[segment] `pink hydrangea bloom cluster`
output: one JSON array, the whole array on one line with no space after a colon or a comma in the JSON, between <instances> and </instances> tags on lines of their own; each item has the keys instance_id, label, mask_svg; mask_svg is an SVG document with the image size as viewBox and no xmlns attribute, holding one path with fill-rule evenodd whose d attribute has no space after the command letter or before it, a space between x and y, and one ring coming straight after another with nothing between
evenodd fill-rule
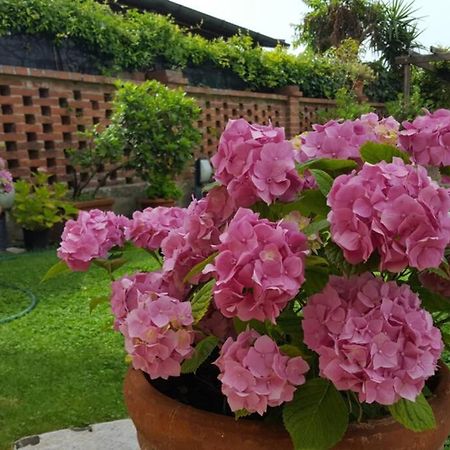
<instances>
[{"instance_id":1,"label":"pink hydrangea bloom cluster","mask_svg":"<svg viewBox=\"0 0 450 450\"><path fill-rule=\"evenodd\" d=\"M141 297L144 297L150 293L167 293L172 296L171 287L164 279L164 274L160 271L139 273L129 276L125 276L111 283L112 288L111 305L112 312L115 317L115 327L117 330L126 318L130 311L137 308Z\"/></svg>"},{"instance_id":2,"label":"pink hydrangea bloom cluster","mask_svg":"<svg viewBox=\"0 0 450 450\"><path fill-rule=\"evenodd\" d=\"M116 246L122 246L125 239L124 230L129 220L123 216L117 215L110 211L106 212L95 209L88 211L80 211L76 220L71 219L66 224L62 236L62 240L57 252L60 259L66 262L69 267L75 271L87 271L92 260L99 258L106 258L109 251Z\"/></svg>"},{"instance_id":3,"label":"pink hydrangea bloom cluster","mask_svg":"<svg viewBox=\"0 0 450 450\"><path fill-rule=\"evenodd\" d=\"M398 272L409 266L422 269L440 266L450 235L450 221L449 217L450 199L448 192L441 188L428 177L425 168L419 166L407 165L398 157L391 163L381 162L375 165L365 164L360 172L339 176L335 180L327 200L331 209L328 218L331 224L332 239L341 247L348 262L356 264L367 260L376 249L381 258L381 269Z\"/></svg>"},{"instance_id":4,"label":"pink hydrangea bloom cluster","mask_svg":"<svg viewBox=\"0 0 450 450\"><path fill-rule=\"evenodd\" d=\"M0 193L10 193L13 189L13 179L11 173L7 170L6 169L6 165L5 161L1 158L0 159Z\"/></svg>"},{"instance_id":5,"label":"pink hydrangea bloom cluster","mask_svg":"<svg viewBox=\"0 0 450 450\"><path fill-rule=\"evenodd\" d=\"M407 285L398 286L395 282L386 282L367 273L360 276L348 278L331 276L328 284L322 292L311 297L304 309L304 319L302 323L304 334L304 340L308 347L318 353L321 376L330 379L339 390L351 390L358 393L360 401L369 403L376 402L385 405L391 405L401 398L414 401L423 389L425 380L435 373L438 359L443 349L443 345L440 332L433 324L432 316L420 307L420 300Z\"/></svg>"},{"instance_id":6,"label":"pink hydrangea bloom cluster","mask_svg":"<svg viewBox=\"0 0 450 450\"><path fill-rule=\"evenodd\" d=\"M183 295L187 288L184 278L194 266L202 261L215 251L215 247L219 242L219 237L223 226L235 210L234 202L230 199L225 187L221 186L213 189L202 199L192 201L187 210L183 225L176 230L172 230L162 242L161 249L165 259L163 269L166 277L172 288L178 290L179 296ZM194 284L209 279L211 275L203 275L199 274L190 281Z\"/></svg>"},{"instance_id":7,"label":"pink hydrangea bloom cluster","mask_svg":"<svg viewBox=\"0 0 450 450\"><path fill-rule=\"evenodd\" d=\"M378 116L374 113L370 113L362 116L354 121L349 120L339 121L332 120L323 125L313 125L313 131L302 134L301 151L307 157L303 159L327 158L336 159L360 159L360 147L366 142L371 141L376 142L391 143L396 142L397 135L400 124L391 117L380 120Z\"/></svg>"},{"instance_id":8,"label":"pink hydrangea bloom cluster","mask_svg":"<svg viewBox=\"0 0 450 450\"><path fill-rule=\"evenodd\" d=\"M294 222L271 222L265 219L260 219L259 215L241 207L230 222L227 229L220 237L220 243L217 247L219 253L213 265L206 269L215 272L216 282L214 292L215 304L225 317L236 317L245 321L252 319L274 321L280 312L297 293L304 280L304 260L307 248L305 235L299 231Z\"/></svg>"},{"instance_id":9,"label":"pink hydrangea bloom cluster","mask_svg":"<svg viewBox=\"0 0 450 450\"><path fill-rule=\"evenodd\" d=\"M270 126L252 125L242 119L229 121L225 130L221 137L217 153L210 159L215 169L215 178L227 187L230 196L238 206L248 207L260 199L269 204L278 199L282 201L291 201L303 188L303 182L295 169L295 152L291 143L285 140L284 129Z\"/></svg>"},{"instance_id":10,"label":"pink hydrangea bloom cluster","mask_svg":"<svg viewBox=\"0 0 450 450\"><path fill-rule=\"evenodd\" d=\"M220 356L215 362L221 372L218 378L222 383L222 392L226 396L232 412L244 409L251 413L256 412L261 415L265 413L268 406L278 406L291 400L297 387L305 382L305 374L309 369L308 364L300 357L290 357L283 355L277 345L270 337L265 335L261 336L255 330L249 330L238 334L236 341L229 337L221 349Z\"/></svg>"},{"instance_id":11,"label":"pink hydrangea bloom cluster","mask_svg":"<svg viewBox=\"0 0 450 450\"><path fill-rule=\"evenodd\" d=\"M132 217L126 230L126 239L133 242L138 247L150 250L155 250L159 249L164 238L168 235L171 230L179 228L183 225L186 214L186 209L175 207L159 207L155 208L147 208L143 211L138 211L134 212Z\"/></svg>"},{"instance_id":12,"label":"pink hydrangea bloom cluster","mask_svg":"<svg viewBox=\"0 0 450 450\"><path fill-rule=\"evenodd\" d=\"M404 128L399 135L399 143L402 148L410 153L413 157L415 162L427 166L446 166L450 165L450 111L445 109L440 109L432 113L427 112L425 115L418 117L411 122L406 121L402 124Z\"/></svg>"},{"instance_id":13,"label":"pink hydrangea bloom cluster","mask_svg":"<svg viewBox=\"0 0 450 450\"><path fill-rule=\"evenodd\" d=\"M191 326L193 322L191 306L190 302L182 302L170 296L153 292L140 297L136 307L132 308L118 328L125 337L125 347L132 360L133 367L144 371L149 374L151 378L162 378L166 379L170 376L180 376L181 362L193 353L192 345L194 338L194 333Z\"/></svg>"}]
</instances>

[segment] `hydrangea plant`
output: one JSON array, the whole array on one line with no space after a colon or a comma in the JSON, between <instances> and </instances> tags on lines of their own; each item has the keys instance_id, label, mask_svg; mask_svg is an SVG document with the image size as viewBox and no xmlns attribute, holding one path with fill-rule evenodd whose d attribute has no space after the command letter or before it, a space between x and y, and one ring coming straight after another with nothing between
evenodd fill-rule
<instances>
[{"instance_id":1,"label":"hydrangea plant","mask_svg":"<svg viewBox=\"0 0 450 450\"><path fill-rule=\"evenodd\" d=\"M250 124L242 119L229 121L213 159L216 182L201 200L195 200L186 208L156 208L134 213L131 219L101 211L80 212L78 218L67 222L58 253L61 262L49 272L48 277L68 268L84 272L93 263L106 269L113 280L110 300L117 330L125 336L125 349L134 368L146 372L151 379L174 377L196 371L203 365L212 364L230 409L237 417L269 414L283 420L296 449L328 449L341 440L350 422L391 414L407 428L421 431L435 426L433 412L426 399L431 393L425 383L438 369L447 334L440 331L450 316L450 270L448 261L450 234L450 195L445 185L450 149L447 145L450 111L437 111L401 125L391 117L382 119L372 112L352 121L331 121L288 141L282 128ZM126 263L130 246L145 250L159 268L116 277L115 270Z\"/></svg>"},{"instance_id":2,"label":"hydrangea plant","mask_svg":"<svg viewBox=\"0 0 450 450\"><path fill-rule=\"evenodd\" d=\"M11 173L6 169L6 165L5 161L1 158L0 159L0 194L4 193L8 193L12 192L13 188L13 179Z\"/></svg>"}]
</instances>

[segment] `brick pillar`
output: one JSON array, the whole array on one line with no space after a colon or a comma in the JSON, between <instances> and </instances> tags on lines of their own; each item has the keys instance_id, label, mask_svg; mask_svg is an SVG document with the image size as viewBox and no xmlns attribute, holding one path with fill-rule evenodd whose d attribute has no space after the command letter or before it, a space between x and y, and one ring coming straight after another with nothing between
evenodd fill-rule
<instances>
[{"instance_id":1,"label":"brick pillar","mask_svg":"<svg viewBox=\"0 0 450 450\"><path fill-rule=\"evenodd\" d=\"M300 111L299 98L303 96L303 94L295 84L290 86L286 86L277 90L278 94L286 95L287 99L286 122L286 135L288 139L300 133Z\"/></svg>"}]
</instances>

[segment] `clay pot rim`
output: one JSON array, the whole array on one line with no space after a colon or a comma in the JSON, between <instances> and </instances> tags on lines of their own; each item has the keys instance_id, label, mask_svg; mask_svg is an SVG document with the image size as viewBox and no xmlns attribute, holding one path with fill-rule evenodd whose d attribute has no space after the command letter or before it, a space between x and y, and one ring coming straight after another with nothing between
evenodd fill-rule
<instances>
[{"instance_id":1,"label":"clay pot rim","mask_svg":"<svg viewBox=\"0 0 450 450\"><path fill-rule=\"evenodd\" d=\"M126 375L126 379L136 384L136 388L145 398L149 395L161 405L164 404L164 408L174 408L183 410L182 416L195 416L201 420L210 421L212 415L218 420L226 421L230 424L235 424L238 422L232 417L208 411L191 406L173 399L160 392L154 387L148 381L141 370L136 370L130 365ZM401 428L407 431L407 429L392 417L387 417L379 419L373 420L362 423L350 423L346 432L350 432L355 436L365 435L366 437L376 433L383 433L383 429ZM450 371L447 366L443 361L439 361L438 368L438 382L434 394L428 400L435 413L439 403L444 396L450 398ZM247 420L239 420L239 425L245 433L245 427L253 427L254 425L263 422ZM286 433L288 432L282 426L274 425L270 427Z\"/></svg>"}]
</instances>

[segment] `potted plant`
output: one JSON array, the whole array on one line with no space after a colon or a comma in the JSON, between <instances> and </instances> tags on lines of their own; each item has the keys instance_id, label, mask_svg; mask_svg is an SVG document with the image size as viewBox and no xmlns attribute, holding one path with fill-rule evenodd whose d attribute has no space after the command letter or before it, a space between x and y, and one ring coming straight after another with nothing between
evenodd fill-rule
<instances>
[{"instance_id":1,"label":"potted plant","mask_svg":"<svg viewBox=\"0 0 450 450\"><path fill-rule=\"evenodd\" d=\"M118 138L118 134L115 130L114 124L100 130L98 124L79 134L86 144L85 149L79 149L69 148L64 151L71 164L70 171L71 179L69 183L71 190L71 199L74 203L75 207L80 210L88 210L92 208L97 208L103 210L111 210L114 203L114 199L110 197L97 198L98 190L107 184L108 179L119 170L125 167L127 162L122 145L122 141Z\"/></svg>"},{"instance_id":2,"label":"potted plant","mask_svg":"<svg viewBox=\"0 0 450 450\"><path fill-rule=\"evenodd\" d=\"M46 276L68 269L85 272L93 262L105 269L113 279L110 297L115 329L123 334L131 365L125 380L125 400L142 449L308 449L368 450L389 449L439 450L450 432L450 373L440 356L449 342L447 329L450 319L450 192L428 176L426 166L434 165L444 172L448 165L446 147L424 151L423 141L433 128L443 135L450 131L450 111L439 111L408 124L403 132L394 118L380 119L372 113L353 121L332 121L302 136L297 147L285 139L283 129L249 124L242 119L230 121L221 138L217 154L212 158L217 185L186 208L157 208L133 215L132 219L98 211L82 212L76 221L68 221L57 253L61 261ZM147 250L155 268L117 277L114 270L126 264L130 245Z\"/></svg>"},{"instance_id":3,"label":"potted plant","mask_svg":"<svg viewBox=\"0 0 450 450\"><path fill-rule=\"evenodd\" d=\"M181 173L192 156L193 149L200 139L200 134L193 124L199 116L200 110L193 99L189 98L180 90L173 90L154 80L150 80L140 84L129 82L124 82L118 85L113 104L113 113L111 119L111 124L108 128L110 132L110 139L115 139L115 143L121 142L124 153L127 159L127 167L136 171L137 175L148 184L146 199L141 200L141 207L174 204L181 192L176 186L176 177Z\"/></svg>"},{"instance_id":4,"label":"potted plant","mask_svg":"<svg viewBox=\"0 0 450 450\"><path fill-rule=\"evenodd\" d=\"M77 209L70 203L65 200L67 193L67 186L63 183L57 183L49 184L50 175L42 170L32 174L31 181L20 180L15 182L16 193L15 202L12 211L12 216L16 223L23 228L24 243L26 250L32 250L43 249L48 247L50 230L53 226L73 216L77 213Z\"/></svg>"}]
</instances>

